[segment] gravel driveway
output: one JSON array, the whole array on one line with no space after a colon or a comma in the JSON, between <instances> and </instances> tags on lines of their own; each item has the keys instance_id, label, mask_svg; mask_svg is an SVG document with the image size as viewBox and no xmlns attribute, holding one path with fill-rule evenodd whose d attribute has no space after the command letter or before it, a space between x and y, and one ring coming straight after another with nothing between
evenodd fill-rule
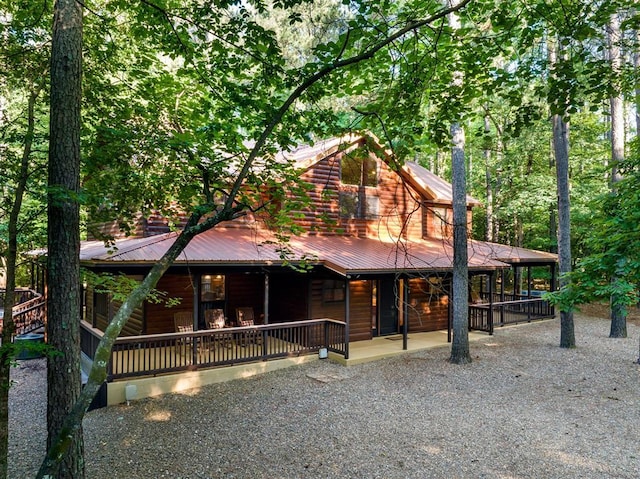
<instances>
[{"instance_id":1,"label":"gravel driveway","mask_svg":"<svg viewBox=\"0 0 640 479\"><path fill-rule=\"evenodd\" d=\"M553 320L502 329L471 345L473 364L460 366L447 363L449 348L444 347L348 368L322 360L248 379L208 386L188 394L175 394L89 412L85 420L87 479L152 478L501 478L635 478L640 477L640 372L637 322L629 324L629 340L608 339L609 324L606 320L576 315L577 350L559 349L559 321ZM44 452L46 370L43 360L23 361L14 372L10 416L10 478L33 477Z\"/></svg>"}]
</instances>

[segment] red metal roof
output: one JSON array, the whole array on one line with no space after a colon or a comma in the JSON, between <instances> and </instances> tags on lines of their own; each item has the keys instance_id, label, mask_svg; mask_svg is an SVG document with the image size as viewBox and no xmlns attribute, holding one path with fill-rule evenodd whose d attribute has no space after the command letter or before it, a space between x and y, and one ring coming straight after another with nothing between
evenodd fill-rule
<instances>
[{"instance_id":1,"label":"red metal roof","mask_svg":"<svg viewBox=\"0 0 640 479\"><path fill-rule=\"evenodd\" d=\"M321 264L343 275L421 271L435 271L452 270L453 249L449 241L429 239L413 241L385 241L378 239L335 236L296 236L291 238L287 246L292 254L286 260L295 261L303 257L315 264ZM281 252L282 245L273 242L273 237L269 232L258 229L217 227L195 237L176 260L175 264L240 265L278 265L284 262ZM121 240L116 242L116 249L106 247L100 242L84 242L81 249L82 262L105 264L148 264L157 262L175 240L177 233L170 233L147 238ZM475 241L469 241L469 270L483 270L509 267L506 262L522 263L527 262L549 263L555 261L555 255L531 250Z\"/></svg>"}]
</instances>

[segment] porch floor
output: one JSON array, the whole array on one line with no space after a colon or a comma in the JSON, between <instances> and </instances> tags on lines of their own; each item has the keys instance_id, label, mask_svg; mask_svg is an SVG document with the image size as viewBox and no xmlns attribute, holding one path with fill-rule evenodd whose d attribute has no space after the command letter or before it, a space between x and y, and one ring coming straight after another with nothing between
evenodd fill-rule
<instances>
[{"instance_id":1,"label":"porch floor","mask_svg":"<svg viewBox=\"0 0 640 479\"><path fill-rule=\"evenodd\" d=\"M342 356L335 354L330 354L330 358L334 361L347 366L365 363L413 352L449 345L447 341L447 330L441 330L439 331L412 333L408 333L407 350L402 349L403 343L401 334L374 338L371 340L352 342L349 345L349 359L345 360ZM469 332L469 341L475 341L479 339L488 337L487 333Z\"/></svg>"}]
</instances>

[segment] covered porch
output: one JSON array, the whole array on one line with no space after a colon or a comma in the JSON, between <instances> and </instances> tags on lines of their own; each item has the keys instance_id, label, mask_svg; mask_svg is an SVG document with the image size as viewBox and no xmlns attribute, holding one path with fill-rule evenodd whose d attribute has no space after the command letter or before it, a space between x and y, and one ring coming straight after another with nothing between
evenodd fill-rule
<instances>
[{"instance_id":1,"label":"covered porch","mask_svg":"<svg viewBox=\"0 0 640 479\"><path fill-rule=\"evenodd\" d=\"M337 355L330 354L330 358L335 361L346 366L351 366L419 351L440 347L447 346L450 341L446 330L440 330L427 332L410 333L405 347L402 334L374 338L369 341L362 341L351 343L349 349L349 357L345 358ZM470 331L469 334L469 341L476 341L482 338L487 338L486 334Z\"/></svg>"}]
</instances>

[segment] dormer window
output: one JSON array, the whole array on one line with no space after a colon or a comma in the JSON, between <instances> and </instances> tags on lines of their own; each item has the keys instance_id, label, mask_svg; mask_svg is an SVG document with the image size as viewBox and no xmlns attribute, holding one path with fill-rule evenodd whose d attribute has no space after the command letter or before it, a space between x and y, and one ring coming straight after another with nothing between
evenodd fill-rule
<instances>
[{"instance_id":1,"label":"dormer window","mask_svg":"<svg viewBox=\"0 0 640 479\"><path fill-rule=\"evenodd\" d=\"M377 186L378 171L376 159L371 157L366 150L359 149L352 153L344 156L341 161L341 182L346 185L363 186L373 187Z\"/></svg>"}]
</instances>

